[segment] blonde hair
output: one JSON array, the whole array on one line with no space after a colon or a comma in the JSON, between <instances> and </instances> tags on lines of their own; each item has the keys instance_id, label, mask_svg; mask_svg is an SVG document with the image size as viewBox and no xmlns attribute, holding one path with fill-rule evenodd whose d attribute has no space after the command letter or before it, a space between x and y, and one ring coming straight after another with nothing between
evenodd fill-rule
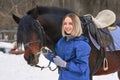
<instances>
[{"instance_id":1,"label":"blonde hair","mask_svg":"<svg viewBox=\"0 0 120 80\"><path fill-rule=\"evenodd\" d=\"M78 16L74 13L70 13L68 14L63 18L62 27L62 36L65 36L66 34L64 30L64 25L63 24L66 17L67 17L71 18L73 25L73 30L71 34L72 36L77 37L81 35L83 33L82 30L81 22Z\"/></svg>"}]
</instances>

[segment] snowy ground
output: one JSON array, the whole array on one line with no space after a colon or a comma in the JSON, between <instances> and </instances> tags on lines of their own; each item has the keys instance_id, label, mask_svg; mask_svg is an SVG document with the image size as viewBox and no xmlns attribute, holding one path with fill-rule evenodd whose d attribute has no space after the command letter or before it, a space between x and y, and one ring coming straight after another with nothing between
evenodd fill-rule
<instances>
[{"instance_id":1,"label":"snowy ground","mask_svg":"<svg viewBox=\"0 0 120 80\"><path fill-rule=\"evenodd\" d=\"M58 76L59 76L57 72L57 70L53 72L48 69L45 69L41 71L39 68L29 66L26 62L23 57L23 55L13 55L6 53L5 54L1 52L0 53L0 80L58 80ZM117 73L112 73L112 74L101 76L96 76L92 77L95 78L92 80L119 80L117 76ZM41 55L39 60L40 60L39 66L40 65L42 65L47 66L48 62L48 60L47 60ZM55 66L56 65L52 64L52 68L55 68ZM10 46L10 44L5 45L8 46Z\"/></svg>"}]
</instances>

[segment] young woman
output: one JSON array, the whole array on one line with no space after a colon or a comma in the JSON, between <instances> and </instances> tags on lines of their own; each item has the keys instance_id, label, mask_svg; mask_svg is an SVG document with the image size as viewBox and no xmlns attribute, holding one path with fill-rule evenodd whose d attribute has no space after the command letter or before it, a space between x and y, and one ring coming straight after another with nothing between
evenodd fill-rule
<instances>
[{"instance_id":1,"label":"young woman","mask_svg":"<svg viewBox=\"0 0 120 80\"><path fill-rule=\"evenodd\" d=\"M57 80L89 80L89 73L90 75L89 68L89 60L88 62L90 51L91 51L91 47L90 47L88 42L88 38L82 35L83 31L82 33L82 27L81 22L79 18L76 14L72 13L68 14L64 17L62 25L62 33L63 37L57 42L55 50L55 57L51 57L52 52L50 53L49 49L45 48L42 48L42 52L48 60L52 61L53 62L58 66L62 68L60 70L59 79Z\"/></svg>"}]
</instances>

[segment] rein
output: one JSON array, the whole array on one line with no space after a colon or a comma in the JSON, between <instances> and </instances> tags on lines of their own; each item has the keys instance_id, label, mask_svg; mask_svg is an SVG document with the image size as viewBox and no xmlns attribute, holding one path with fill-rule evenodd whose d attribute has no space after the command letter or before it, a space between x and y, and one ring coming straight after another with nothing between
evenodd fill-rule
<instances>
[{"instance_id":1,"label":"rein","mask_svg":"<svg viewBox=\"0 0 120 80\"><path fill-rule=\"evenodd\" d=\"M42 38L41 44L43 45L41 46L46 46L46 35L44 30L43 27L38 20L35 20L36 23L38 23L39 28L38 26L39 30L43 33L41 33L42 35L40 36L44 36Z\"/></svg>"}]
</instances>

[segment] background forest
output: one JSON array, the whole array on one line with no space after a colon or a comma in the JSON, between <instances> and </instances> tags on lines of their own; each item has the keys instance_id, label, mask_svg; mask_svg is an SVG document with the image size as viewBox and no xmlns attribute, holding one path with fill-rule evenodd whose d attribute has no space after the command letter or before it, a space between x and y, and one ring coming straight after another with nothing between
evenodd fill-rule
<instances>
[{"instance_id":1,"label":"background forest","mask_svg":"<svg viewBox=\"0 0 120 80\"><path fill-rule=\"evenodd\" d=\"M28 10L29 10L37 6L37 5L40 6L53 6L66 8L72 10L81 15L89 14L93 14L91 15L96 16L98 12L104 9L109 9L115 12L117 16L117 20L120 20L120 13L119 15L120 9L120 1L118 0L0 0L0 29L12 29L10 28L14 29L17 28L17 25L12 18L12 15L13 13L20 17L24 16Z\"/></svg>"}]
</instances>

